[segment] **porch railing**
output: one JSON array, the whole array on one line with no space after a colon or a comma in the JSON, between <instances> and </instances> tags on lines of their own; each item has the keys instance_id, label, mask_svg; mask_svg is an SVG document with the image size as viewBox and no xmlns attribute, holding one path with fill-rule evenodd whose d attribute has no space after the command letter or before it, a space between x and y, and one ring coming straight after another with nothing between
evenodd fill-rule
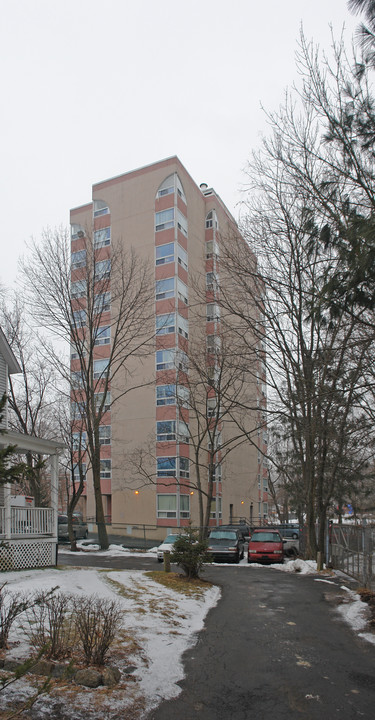
<instances>
[{"instance_id":1,"label":"porch railing","mask_svg":"<svg viewBox=\"0 0 375 720\"><path fill-rule=\"evenodd\" d=\"M6 538L5 508L0 506L0 538L4 538L8 539L19 538L49 536L54 536L54 514L52 508L27 508L11 507L10 537Z\"/></svg>"}]
</instances>

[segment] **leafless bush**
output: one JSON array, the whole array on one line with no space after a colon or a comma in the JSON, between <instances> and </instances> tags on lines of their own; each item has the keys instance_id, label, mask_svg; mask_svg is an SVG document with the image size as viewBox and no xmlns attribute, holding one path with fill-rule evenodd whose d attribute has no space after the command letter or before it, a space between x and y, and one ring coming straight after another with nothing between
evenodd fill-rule
<instances>
[{"instance_id":1,"label":"leafless bush","mask_svg":"<svg viewBox=\"0 0 375 720\"><path fill-rule=\"evenodd\" d=\"M0 648L6 647L10 630L16 618L29 607L33 600L20 592L11 592L5 587L5 583L0 586Z\"/></svg>"},{"instance_id":2,"label":"leafless bush","mask_svg":"<svg viewBox=\"0 0 375 720\"><path fill-rule=\"evenodd\" d=\"M29 627L28 631L28 635L31 645L39 651L43 648L45 656L51 658L56 659L67 656L71 650L74 640L74 625L72 617L72 605L70 595L61 592L56 594L52 591L47 592L41 591L34 596L34 602L32 607L27 610L27 619Z\"/></svg>"},{"instance_id":3,"label":"leafless bush","mask_svg":"<svg viewBox=\"0 0 375 720\"><path fill-rule=\"evenodd\" d=\"M116 631L119 627L122 614L122 610L117 602L93 596L85 598L75 598L73 602L73 611L75 618L75 623L77 634L83 650L87 664L93 663L100 666L103 665L110 646L114 639Z\"/></svg>"}]
</instances>

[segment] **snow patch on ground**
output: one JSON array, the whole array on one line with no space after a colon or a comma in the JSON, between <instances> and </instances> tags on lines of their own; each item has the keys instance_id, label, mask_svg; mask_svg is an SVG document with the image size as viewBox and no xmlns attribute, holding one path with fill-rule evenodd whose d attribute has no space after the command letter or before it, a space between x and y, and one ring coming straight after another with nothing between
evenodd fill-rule
<instances>
[{"instance_id":1,"label":"snow patch on ground","mask_svg":"<svg viewBox=\"0 0 375 720\"><path fill-rule=\"evenodd\" d=\"M9 590L30 593L57 587L62 591L76 595L93 595L118 600L124 611L123 629L135 640L133 655L125 658L125 664L137 667L132 675L132 700L142 699L147 709L179 694L181 688L176 684L185 676L181 658L183 653L196 642L197 634L204 626L204 619L209 609L216 605L220 597L220 590L217 586L207 588L202 594L187 595L165 587L148 576L143 571L113 570L104 571L91 568L65 568L2 573L2 582L6 582ZM98 690L89 690L85 688L74 699L75 714L71 715L70 704L65 697L59 696L58 702L64 704L64 717L79 719L78 708L81 697L83 718L103 718L103 712L96 713L94 708L100 694ZM27 658L30 653L28 644L22 629L22 615L18 624L14 626L10 636L11 651L6 656L16 659ZM31 691L29 682L24 678L1 693L2 702L10 709L15 698L27 697ZM129 685L124 688L115 687L111 692L110 707L127 708ZM38 717L50 717L53 704L57 702L56 696L47 696L37 701Z\"/></svg>"}]
</instances>

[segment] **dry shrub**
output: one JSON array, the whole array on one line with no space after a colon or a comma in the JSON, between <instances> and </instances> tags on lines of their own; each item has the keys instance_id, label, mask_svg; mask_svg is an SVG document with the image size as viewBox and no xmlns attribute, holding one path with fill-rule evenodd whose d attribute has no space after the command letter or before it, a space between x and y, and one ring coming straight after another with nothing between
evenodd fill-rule
<instances>
[{"instance_id":1,"label":"dry shrub","mask_svg":"<svg viewBox=\"0 0 375 720\"><path fill-rule=\"evenodd\" d=\"M29 627L27 632L31 645L39 651L44 648L44 655L49 658L56 659L68 656L74 643L74 628L71 596L62 592L56 594L52 591L46 592L36 593L33 604L26 614Z\"/></svg>"},{"instance_id":2,"label":"dry shrub","mask_svg":"<svg viewBox=\"0 0 375 720\"><path fill-rule=\"evenodd\" d=\"M122 611L118 603L115 601L100 598L96 596L84 597L74 598L73 603L73 609L77 634L83 650L87 664L103 665L107 654L116 634L116 632L120 626L122 615Z\"/></svg>"},{"instance_id":3,"label":"dry shrub","mask_svg":"<svg viewBox=\"0 0 375 720\"><path fill-rule=\"evenodd\" d=\"M0 586L0 648L5 648L7 645L8 637L12 626L16 618L28 608L33 601L32 599L24 594L17 592L12 592L7 589L4 584Z\"/></svg>"}]
</instances>

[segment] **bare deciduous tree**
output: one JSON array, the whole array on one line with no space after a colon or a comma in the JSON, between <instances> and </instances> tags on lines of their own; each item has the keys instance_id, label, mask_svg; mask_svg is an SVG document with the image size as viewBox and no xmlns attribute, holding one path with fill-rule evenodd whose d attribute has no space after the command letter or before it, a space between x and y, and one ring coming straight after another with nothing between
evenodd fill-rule
<instances>
[{"instance_id":1,"label":"bare deciduous tree","mask_svg":"<svg viewBox=\"0 0 375 720\"><path fill-rule=\"evenodd\" d=\"M49 350L52 361L62 377L71 384L71 397L75 410L73 421L76 427L81 426L86 433L87 453L91 466L95 499L99 543L102 549L108 548L108 541L100 482L101 464L99 428L105 414L115 401L138 386L134 363L150 351L150 341L154 336L153 315L153 285L148 264L140 259L133 249L126 253L121 243L113 240L109 255L106 248L96 248L90 232L82 233L79 249L81 262L71 264L70 235L67 229L45 230L40 243L33 242L27 259L22 265L26 288L35 319L54 338L70 343L72 366L56 347ZM110 334L110 343L103 343L105 332Z\"/></svg>"}]
</instances>

